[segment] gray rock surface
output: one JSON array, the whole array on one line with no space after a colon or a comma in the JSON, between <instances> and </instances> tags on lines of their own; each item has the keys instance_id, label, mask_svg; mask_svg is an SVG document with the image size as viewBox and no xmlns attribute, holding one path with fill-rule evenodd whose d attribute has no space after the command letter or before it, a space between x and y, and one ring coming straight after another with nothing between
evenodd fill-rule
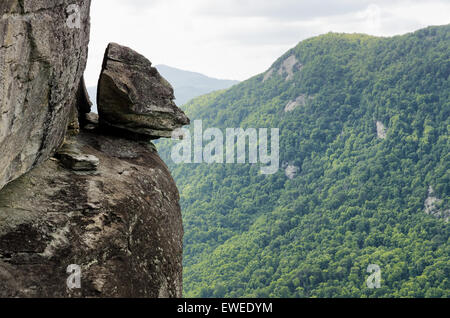
<instances>
[{"instance_id":1,"label":"gray rock surface","mask_svg":"<svg viewBox=\"0 0 450 318\"><path fill-rule=\"evenodd\" d=\"M311 99L311 98L304 94L302 94L294 100L290 101L289 101L284 110L285 112L289 112L294 110L299 107L303 107L307 105L308 100Z\"/></svg>"},{"instance_id":2,"label":"gray rock surface","mask_svg":"<svg viewBox=\"0 0 450 318\"><path fill-rule=\"evenodd\" d=\"M118 128L136 134L148 136L155 139L162 137L170 138L173 130L189 123L189 120L182 110L178 108L174 102L174 94L172 86L164 79L145 57L129 48L111 42L106 50L98 86L98 93L97 97L100 125L104 127Z\"/></svg>"},{"instance_id":3,"label":"gray rock surface","mask_svg":"<svg viewBox=\"0 0 450 318\"><path fill-rule=\"evenodd\" d=\"M296 69L301 70L302 66L299 62L294 54L293 54L284 60L278 71L278 75L286 75L286 81L293 79L294 75L294 70Z\"/></svg>"},{"instance_id":4,"label":"gray rock surface","mask_svg":"<svg viewBox=\"0 0 450 318\"><path fill-rule=\"evenodd\" d=\"M296 166L292 165L289 164L285 169L285 174L289 179L293 180L297 175L300 170L300 168Z\"/></svg>"},{"instance_id":5,"label":"gray rock surface","mask_svg":"<svg viewBox=\"0 0 450 318\"><path fill-rule=\"evenodd\" d=\"M428 193L428 195L424 203L424 211L425 213L444 220L446 221L447 223L450 217L450 209L445 210L440 207L441 204L443 200L436 197L432 186L429 186Z\"/></svg>"},{"instance_id":6,"label":"gray rock surface","mask_svg":"<svg viewBox=\"0 0 450 318\"><path fill-rule=\"evenodd\" d=\"M182 247L183 229L177 188L167 168L149 142L135 142L115 137L101 135L96 132L81 131L79 135L69 141L84 154L94 156L100 159L97 173L78 173L64 168L55 160L49 160L20 178L7 185L0 193L0 297L182 297ZM69 289L65 283L69 275L66 270L71 263L81 266L81 289Z\"/></svg>"},{"instance_id":7,"label":"gray rock surface","mask_svg":"<svg viewBox=\"0 0 450 318\"><path fill-rule=\"evenodd\" d=\"M58 150L56 156L60 161L64 167L76 171L96 171L99 164L99 159L92 155L83 154L77 147L77 146L71 143L66 143L62 148Z\"/></svg>"},{"instance_id":8,"label":"gray rock surface","mask_svg":"<svg viewBox=\"0 0 450 318\"><path fill-rule=\"evenodd\" d=\"M89 113L91 107L82 76L86 63L89 34L89 12L90 0L1 0L0 6L0 297L182 297L182 246L183 230L178 190L166 166L147 137L135 141L122 138L120 127L108 126L113 129L100 129L97 117ZM128 82L117 82L120 89L110 89L113 107L132 106L131 123L144 122L143 128L156 129L158 136L164 134L159 131L188 122L187 118L172 102L173 90L149 65L144 58L128 51L117 51L113 48L108 56L113 59L105 62L107 69L103 78L109 86L108 75L121 70L115 67L125 61L129 63L122 74ZM66 283L71 274L66 272L74 264L81 269L81 286L74 288ZM123 88L134 103L123 104L124 99Z\"/></svg>"},{"instance_id":9,"label":"gray rock surface","mask_svg":"<svg viewBox=\"0 0 450 318\"><path fill-rule=\"evenodd\" d=\"M276 74L276 75L284 77L285 81L289 81L293 79L295 74L295 72L301 71L303 67L303 65L298 61L297 57L293 54L292 54L282 61L281 65L280 65L277 70L274 65L268 70L264 73L264 76L262 81L263 83L270 79L271 78Z\"/></svg>"},{"instance_id":10,"label":"gray rock surface","mask_svg":"<svg viewBox=\"0 0 450 318\"><path fill-rule=\"evenodd\" d=\"M0 153L0 190L6 184L48 159L61 144L71 117L74 100L86 63L90 30L89 17L90 0L1 0L0 5Z\"/></svg>"},{"instance_id":11,"label":"gray rock surface","mask_svg":"<svg viewBox=\"0 0 450 318\"><path fill-rule=\"evenodd\" d=\"M379 121L377 121L376 124L377 134L377 138L382 139L386 139L387 135L387 130L383 123Z\"/></svg>"}]
</instances>

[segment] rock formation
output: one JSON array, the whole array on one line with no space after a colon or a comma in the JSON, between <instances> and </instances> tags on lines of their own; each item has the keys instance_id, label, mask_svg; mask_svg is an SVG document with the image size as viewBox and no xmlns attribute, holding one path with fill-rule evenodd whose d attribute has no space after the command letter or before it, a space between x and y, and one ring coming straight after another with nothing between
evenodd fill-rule
<instances>
[{"instance_id":1,"label":"rock formation","mask_svg":"<svg viewBox=\"0 0 450 318\"><path fill-rule=\"evenodd\" d=\"M386 139L387 135L387 130L383 123L379 121L377 121L376 124L377 134L377 138L382 139Z\"/></svg>"},{"instance_id":2,"label":"rock formation","mask_svg":"<svg viewBox=\"0 0 450 318\"><path fill-rule=\"evenodd\" d=\"M299 62L294 54L293 54L284 60L278 71L278 75L282 76L283 75L287 74L285 80L288 81L294 78L294 70L301 70L303 66L303 65L299 63Z\"/></svg>"},{"instance_id":3,"label":"rock formation","mask_svg":"<svg viewBox=\"0 0 450 318\"><path fill-rule=\"evenodd\" d=\"M432 186L429 186L428 193L428 195L424 203L424 212L437 218L443 219L447 223L450 218L450 209L445 210L440 207L441 204L443 200L436 197L434 190Z\"/></svg>"},{"instance_id":4,"label":"rock formation","mask_svg":"<svg viewBox=\"0 0 450 318\"><path fill-rule=\"evenodd\" d=\"M183 230L178 190L166 166L149 140L169 135L173 129L190 121L173 103L173 90L143 56L118 45L110 45L106 55L99 88L102 111L99 118L90 113L90 104L82 76L86 61L89 32L89 0L55 1L7 0L0 3L0 65L2 73L0 91L0 297L182 297L182 246ZM65 23L71 12L80 14L80 29L68 27ZM80 286L67 284L74 266L80 269ZM76 16L69 26L78 25Z\"/></svg>"},{"instance_id":5,"label":"rock formation","mask_svg":"<svg viewBox=\"0 0 450 318\"><path fill-rule=\"evenodd\" d=\"M289 101L284 110L284 112L290 112L294 110L299 107L303 107L307 105L308 101L312 99L312 98L304 94L302 94L295 99L296 100Z\"/></svg>"},{"instance_id":6,"label":"rock formation","mask_svg":"<svg viewBox=\"0 0 450 318\"><path fill-rule=\"evenodd\" d=\"M282 164L282 168L286 171L285 172L286 177L292 180L296 177L300 170L300 168L292 164L286 162Z\"/></svg>"},{"instance_id":7,"label":"rock formation","mask_svg":"<svg viewBox=\"0 0 450 318\"><path fill-rule=\"evenodd\" d=\"M0 154L0 188L49 158L60 145L66 132L75 96L86 64L90 29L89 16L90 0L49 0L45 1L27 0L3 0L0 4Z\"/></svg>"},{"instance_id":8,"label":"rock formation","mask_svg":"<svg viewBox=\"0 0 450 318\"><path fill-rule=\"evenodd\" d=\"M110 136L103 136L94 131L82 131L73 141L84 154L97 157L100 161L97 172L77 172L66 169L56 160L49 160L4 188L0 193L0 297L180 297L182 292L182 243L183 231L177 188L166 166L149 143L137 142ZM66 285L67 274L65 269L73 263L81 267L81 289L69 290Z\"/></svg>"},{"instance_id":9,"label":"rock formation","mask_svg":"<svg viewBox=\"0 0 450 318\"><path fill-rule=\"evenodd\" d=\"M100 124L104 127L110 127L117 128L140 135L150 136L155 139L162 137L171 137L172 131L184 125L189 124L189 120L183 112L175 105L173 88L158 72L155 68L151 66L151 62L143 56L129 48L111 42L106 50L98 86L97 102L100 119Z\"/></svg>"},{"instance_id":10,"label":"rock formation","mask_svg":"<svg viewBox=\"0 0 450 318\"><path fill-rule=\"evenodd\" d=\"M295 74L295 72L301 71L303 67L303 65L298 61L296 56L294 55L296 54L292 54L285 59L284 59L278 67L278 69L277 70L275 66L273 66L265 73L262 81L263 83L270 79L275 73L279 76L285 77L285 81L289 81L293 79Z\"/></svg>"}]
</instances>

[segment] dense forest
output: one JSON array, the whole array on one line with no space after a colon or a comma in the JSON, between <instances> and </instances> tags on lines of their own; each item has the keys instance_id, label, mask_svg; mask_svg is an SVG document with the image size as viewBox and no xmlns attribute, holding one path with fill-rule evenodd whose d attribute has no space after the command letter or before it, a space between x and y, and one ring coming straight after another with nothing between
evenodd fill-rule
<instances>
[{"instance_id":1,"label":"dense forest","mask_svg":"<svg viewBox=\"0 0 450 318\"><path fill-rule=\"evenodd\" d=\"M355 34L330 33L303 41L276 61L268 71L231 88L194 99L183 107L191 120L202 119L205 127L280 128L280 171L272 175L261 175L256 164L173 164L170 155L171 148L177 141L158 142L158 149L170 168L180 190L185 230L184 249L184 296L189 297L450 297L450 144L450 25L426 28L410 34L386 38ZM381 270L381 288L367 288L368 264L377 264Z\"/></svg>"}]
</instances>

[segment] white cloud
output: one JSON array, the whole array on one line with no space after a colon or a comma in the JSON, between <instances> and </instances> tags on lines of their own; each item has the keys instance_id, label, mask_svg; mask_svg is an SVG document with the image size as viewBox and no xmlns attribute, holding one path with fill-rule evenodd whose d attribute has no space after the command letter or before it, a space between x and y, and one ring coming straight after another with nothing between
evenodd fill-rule
<instances>
[{"instance_id":1,"label":"white cloud","mask_svg":"<svg viewBox=\"0 0 450 318\"><path fill-rule=\"evenodd\" d=\"M450 5L449 1L391 0L372 1L366 0L325 0L319 1L279 0L129 0L93 0L92 4L91 21L92 25L89 57L86 79L88 86L96 85L105 48L110 41L129 46L147 57L155 64L163 64L203 73L213 77L243 80L264 71L280 56L287 50L306 38L331 31L337 32L364 33L387 36L409 32L429 25L448 24L449 20Z\"/></svg>"}]
</instances>

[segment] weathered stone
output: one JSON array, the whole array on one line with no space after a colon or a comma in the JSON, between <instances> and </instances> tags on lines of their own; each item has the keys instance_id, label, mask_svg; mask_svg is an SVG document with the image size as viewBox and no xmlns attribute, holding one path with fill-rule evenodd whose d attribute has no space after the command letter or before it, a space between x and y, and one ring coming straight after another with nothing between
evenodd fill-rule
<instances>
[{"instance_id":1,"label":"weathered stone","mask_svg":"<svg viewBox=\"0 0 450 318\"><path fill-rule=\"evenodd\" d=\"M65 167L72 170L77 171L89 171L96 170L99 164L99 159L92 155L83 154L73 143L66 143L57 153L57 157L63 165Z\"/></svg>"},{"instance_id":2,"label":"weathered stone","mask_svg":"<svg viewBox=\"0 0 450 318\"><path fill-rule=\"evenodd\" d=\"M177 188L167 168L151 145L81 130L79 135L72 139L73 145L83 153L99 158L101 163L96 174L80 174L63 168L55 160L49 160L20 178L7 185L0 193L0 297L182 297L182 245L183 229ZM69 276L65 269L72 264L81 266L81 289L67 289L66 281Z\"/></svg>"},{"instance_id":3,"label":"weathered stone","mask_svg":"<svg viewBox=\"0 0 450 318\"><path fill-rule=\"evenodd\" d=\"M86 63L90 29L89 16L90 0L3 0L0 4L0 165L0 190L6 184L20 176L49 158L61 144L67 129L74 101ZM80 23L75 25L70 23L79 19Z\"/></svg>"},{"instance_id":4,"label":"weathered stone","mask_svg":"<svg viewBox=\"0 0 450 318\"><path fill-rule=\"evenodd\" d=\"M89 34L89 0L3 0L0 4L0 232L0 297L182 297L182 242L183 232L178 191L168 169L159 157L154 146L148 142L131 141L118 137L102 135L98 127L98 118L89 113L91 105L82 76L86 63ZM157 123L143 126L158 131L189 121L173 102L173 91L146 59L129 52L122 55L112 49L105 65L112 68L121 58L130 63L126 74L134 86L118 86L132 89L129 97L136 101L133 115L138 118L132 122ZM66 283L69 275L66 268L73 263L81 267L81 289L69 289ZM149 97L142 92L151 87ZM59 147L56 158L51 158Z\"/></svg>"},{"instance_id":5,"label":"weathered stone","mask_svg":"<svg viewBox=\"0 0 450 318\"><path fill-rule=\"evenodd\" d=\"M98 93L97 97L100 125L104 127L119 129L141 135L145 135L156 139L162 137L170 138L173 130L189 123L189 120L182 110L175 105L173 88L158 72L155 68L151 66L151 62L143 56L129 48L111 42L106 50L98 86Z\"/></svg>"}]
</instances>

